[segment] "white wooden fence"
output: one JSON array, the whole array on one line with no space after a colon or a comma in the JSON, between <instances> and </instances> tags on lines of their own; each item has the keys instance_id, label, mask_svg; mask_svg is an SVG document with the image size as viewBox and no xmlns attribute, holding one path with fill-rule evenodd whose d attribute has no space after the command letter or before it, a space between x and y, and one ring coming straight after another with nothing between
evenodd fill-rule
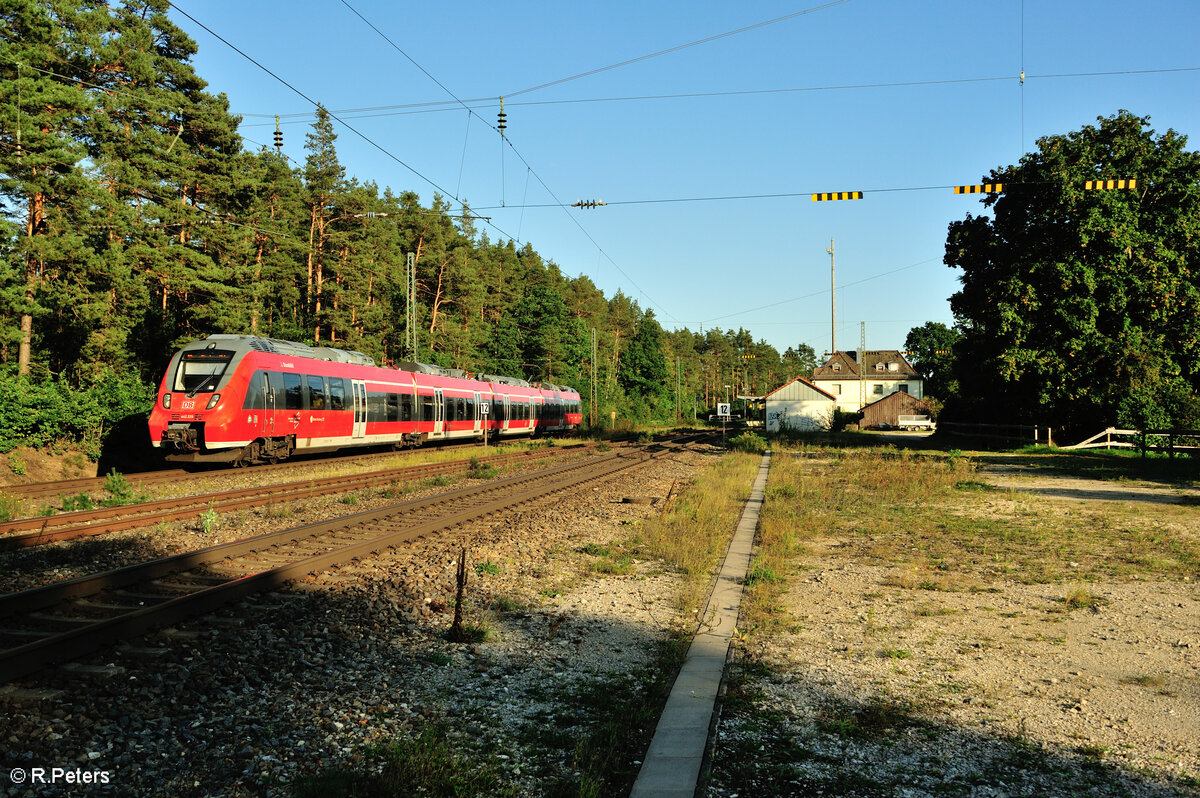
<instances>
[{"instance_id":1,"label":"white wooden fence","mask_svg":"<svg viewBox=\"0 0 1200 798\"><path fill-rule=\"evenodd\" d=\"M1172 458L1178 453L1195 454L1200 451L1200 430L1133 430L1110 427L1077 444L1063 447L1064 449L1121 448L1139 449L1143 457L1147 451L1167 451Z\"/></svg>"}]
</instances>

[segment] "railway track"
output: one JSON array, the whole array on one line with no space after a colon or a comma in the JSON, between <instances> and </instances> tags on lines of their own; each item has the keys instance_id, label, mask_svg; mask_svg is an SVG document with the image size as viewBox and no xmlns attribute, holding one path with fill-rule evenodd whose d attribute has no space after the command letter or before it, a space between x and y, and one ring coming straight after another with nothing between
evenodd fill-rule
<instances>
[{"instance_id":1,"label":"railway track","mask_svg":"<svg viewBox=\"0 0 1200 798\"><path fill-rule=\"evenodd\" d=\"M0 597L0 682L8 682L35 672L49 664L78 657L104 646L211 610L255 593L275 589L293 580L427 536L636 467L659 455L648 450L630 453L617 452L409 502L189 552ZM688 444L675 443L656 447L668 453Z\"/></svg>"},{"instance_id":2,"label":"railway track","mask_svg":"<svg viewBox=\"0 0 1200 798\"><path fill-rule=\"evenodd\" d=\"M399 467L355 475L327 477L282 484L259 485L254 487L127 505L64 513L55 516L25 518L0 524L0 552L152 525L198 516L207 511L224 512L358 490L380 485L468 471L472 461L458 461ZM586 448L587 444L566 446L473 458L479 463L500 464L534 457L543 458Z\"/></svg>"},{"instance_id":3,"label":"railway track","mask_svg":"<svg viewBox=\"0 0 1200 798\"><path fill-rule=\"evenodd\" d=\"M37 501L88 494L95 494L105 490L108 476L99 476L75 479L6 486L3 491L19 501ZM379 459L392 458L405 452L389 450L381 452L358 452L354 454L334 456L300 455L281 463L254 466L251 473L257 475L293 471L303 467L316 465L325 466L346 463L361 463ZM130 486L136 489L145 489L160 485L176 484L183 479L201 479L226 476L238 472L230 468L221 469L213 468L194 470L170 468L154 471L124 475ZM438 450L478 445L475 441L465 442L450 442L438 444ZM409 452L429 451L425 450L405 450Z\"/></svg>"}]
</instances>

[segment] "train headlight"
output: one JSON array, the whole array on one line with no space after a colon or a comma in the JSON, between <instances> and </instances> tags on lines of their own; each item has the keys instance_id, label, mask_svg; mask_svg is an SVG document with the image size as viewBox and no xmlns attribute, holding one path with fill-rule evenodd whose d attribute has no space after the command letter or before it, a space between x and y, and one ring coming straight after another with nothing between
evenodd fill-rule
<instances>
[{"instance_id":1,"label":"train headlight","mask_svg":"<svg viewBox=\"0 0 1200 798\"><path fill-rule=\"evenodd\" d=\"M169 409L171 406L171 394L172 393L168 392L163 395L162 404L165 409Z\"/></svg>"},{"instance_id":2,"label":"train headlight","mask_svg":"<svg viewBox=\"0 0 1200 798\"><path fill-rule=\"evenodd\" d=\"M211 398L207 405L206 409L211 410L216 407L220 399L220 393L214 393Z\"/></svg>"}]
</instances>

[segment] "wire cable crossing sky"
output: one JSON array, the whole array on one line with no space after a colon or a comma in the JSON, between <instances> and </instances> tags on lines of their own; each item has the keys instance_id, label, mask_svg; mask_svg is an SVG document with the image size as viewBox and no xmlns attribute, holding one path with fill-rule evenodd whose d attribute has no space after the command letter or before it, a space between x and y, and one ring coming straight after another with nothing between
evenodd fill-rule
<instances>
[{"instance_id":1,"label":"wire cable crossing sky","mask_svg":"<svg viewBox=\"0 0 1200 798\"><path fill-rule=\"evenodd\" d=\"M1131 14L1127 4L1098 0L1082 15L1077 2L1004 0L989 4L905 4L858 0L811 4L632 3L552 7L530 3L490 7L454 2L399 7L381 0L344 0L336 4L176 0L170 16L197 41L196 71L241 114L248 144L262 126L307 127L318 102L338 121L338 156L350 176L432 200L434 192L484 215L491 234L526 242L569 275L586 274L610 297L620 290L652 308L667 327L721 324L744 328L782 350L803 343L827 350L830 318L828 240L838 240L836 315L838 340L856 340L861 322L874 348L900 348L909 328L931 321L953 324L948 298L958 289L957 272L942 265L948 224L969 214L986 215L985 192L954 189L988 184L991 172L1016 163L1044 136L1070 133L1124 109L1186 136L1200 130L1200 69L1194 48L1200 5L1190 0L1149 0ZM284 133L283 155L303 164L303 135ZM862 191L862 199L811 202L811 196ZM502 95L507 119L503 138L495 125ZM1096 180L1147 178L1098 172ZM602 199L604 207L570 206Z\"/></svg>"}]
</instances>

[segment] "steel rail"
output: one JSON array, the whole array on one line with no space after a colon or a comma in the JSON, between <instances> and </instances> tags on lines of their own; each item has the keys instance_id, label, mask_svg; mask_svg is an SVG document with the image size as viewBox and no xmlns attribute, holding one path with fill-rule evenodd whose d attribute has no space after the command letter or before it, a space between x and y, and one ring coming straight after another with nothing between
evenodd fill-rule
<instances>
[{"instance_id":1,"label":"steel rail","mask_svg":"<svg viewBox=\"0 0 1200 798\"><path fill-rule=\"evenodd\" d=\"M0 597L0 619L33 613L82 597L186 573L191 569L302 540L387 523L392 527L387 532L296 559L292 562L211 585L109 618L0 651L0 684L19 678L57 661L74 658L121 639L141 634L152 628L173 623L335 565L349 562L413 539L457 526L647 462L653 455L642 452L631 456L615 453L410 502L203 549ZM484 504L460 509L442 517L414 524L398 523L403 516L453 500L464 500L498 493L504 494ZM202 574L201 581L214 577Z\"/></svg>"},{"instance_id":2,"label":"steel rail","mask_svg":"<svg viewBox=\"0 0 1200 798\"><path fill-rule=\"evenodd\" d=\"M467 471L471 468L470 461L457 460L443 463L406 466L363 474L329 477L276 485L270 485L182 497L139 504L66 513L52 517L20 519L0 525L0 552L82 537L102 534L195 516L208 509L226 511L362 489L393 481L418 479L427 476ZM555 456L585 445L519 452L475 458L478 462L493 463L531 457Z\"/></svg>"},{"instance_id":3,"label":"steel rail","mask_svg":"<svg viewBox=\"0 0 1200 798\"><path fill-rule=\"evenodd\" d=\"M347 462L360 462L406 455L420 451L448 450L478 444L476 440L439 442L436 448L380 451L371 451L374 447L364 447L367 451L331 456L301 452L284 462L254 466L249 473L258 474L281 470L294 470L304 467L334 465ZM103 490L108 479L107 475L56 481L11 485L3 488L8 494L22 500L34 500L43 498L75 495ZM229 468L213 468L194 470L174 468L123 475L133 487L144 487L188 477L203 479L247 472ZM529 439L525 437L503 437L499 444L518 443Z\"/></svg>"}]
</instances>

